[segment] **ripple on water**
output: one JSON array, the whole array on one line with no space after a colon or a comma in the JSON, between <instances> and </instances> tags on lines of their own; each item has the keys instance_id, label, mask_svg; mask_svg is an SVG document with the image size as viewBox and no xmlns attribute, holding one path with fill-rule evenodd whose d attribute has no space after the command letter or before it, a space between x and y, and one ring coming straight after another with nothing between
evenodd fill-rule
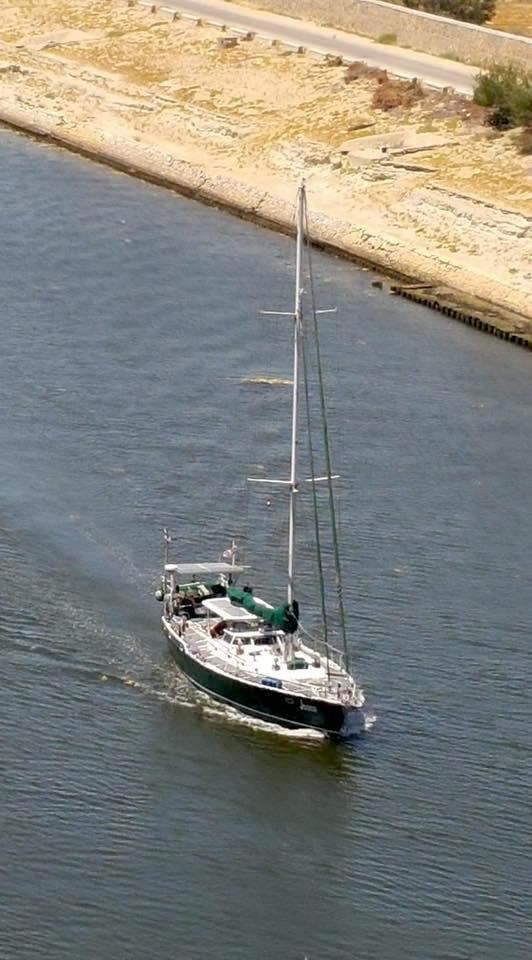
<instances>
[{"instance_id":1,"label":"ripple on water","mask_svg":"<svg viewBox=\"0 0 532 960\"><path fill-rule=\"evenodd\" d=\"M172 528L174 554L185 560L216 556L231 535L242 537L263 595L283 600L286 503L245 486L256 469L285 476L290 394L286 385L241 383L247 377L286 379L288 330L282 321L255 318L258 308L289 309L292 241L4 132L0 160L4 244L0 264L3 322L0 332L0 644L2 656L2 791L0 955L7 960L226 958L337 960L355 955L371 960L528 960L531 938L529 902L530 679L530 486L532 443L530 356L370 288L370 277L343 262L315 255L315 280L333 290L339 313L320 317L331 401L334 460L342 477L338 490L351 653L367 696L369 734L340 748L243 719L193 693L167 657L152 596L161 562L160 528ZM306 541L297 582L310 631L315 613L312 551ZM311 517L303 499L298 514L304 531ZM132 238L126 258L118 233Z\"/></svg>"}]
</instances>

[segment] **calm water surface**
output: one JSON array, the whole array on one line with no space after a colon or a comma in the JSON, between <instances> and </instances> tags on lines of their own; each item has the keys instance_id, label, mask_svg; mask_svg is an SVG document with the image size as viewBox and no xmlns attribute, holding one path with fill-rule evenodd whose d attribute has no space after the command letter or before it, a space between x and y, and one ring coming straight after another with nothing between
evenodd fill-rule
<instances>
[{"instance_id":1,"label":"calm water surface","mask_svg":"<svg viewBox=\"0 0 532 960\"><path fill-rule=\"evenodd\" d=\"M167 657L152 595L160 565L160 527L166 522L179 536L175 550L184 560L215 557L233 533L242 535L258 557L266 596L282 589L284 512L243 481L251 472L285 470L287 388L244 385L241 378L267 373L286 377L288 360L286 321L258 316L259 308L290 309L293 244L282 237L7 133L0 134L0 252L0 618L1 696L0 957L4 960L250 960L528 960L531 954L531 577L532 371L530 354L372 290L369 275L323 255L314 262L323 302L340 310L323 318L324 346L331 385L336 461L342 474L341 515L352 652L376 722L363 741L342 749L257 728L195 701ZM304 558L300 593L311 603L308 558Z\"/></svg>"}]
</instances>

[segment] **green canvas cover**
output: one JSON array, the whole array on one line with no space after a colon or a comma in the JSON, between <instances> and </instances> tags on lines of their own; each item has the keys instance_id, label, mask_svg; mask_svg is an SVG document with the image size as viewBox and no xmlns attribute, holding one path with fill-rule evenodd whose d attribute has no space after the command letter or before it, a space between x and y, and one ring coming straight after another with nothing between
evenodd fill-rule
<instances>
[{"instance_id":1,"label":"green canvas cover","mask_svg":"<svg viewBox=\"0 0 532 960\"><path fill-rule=\"evenodd\" d=\"M211 596L214 588L216 584L204 582L195 581L190 583L176 585L178 592L184 596L190 596L199 598Z\"/></svg>"},{"instance_id":2,"label":"green canvas cover","mask_svg":"<svg viewBox=\"0 0 532 960\"><path fill-rule=\"evenodd\" d=\"M297 630L299 610L296 601L291 608L289 604L284 604L276 608L269 607L255 600L250 592L234 587L227 588L227 595L233 603L243 606L249 612L254 614L269 623L276 628L282 630L287 633L293 633Z\"/></svg>"}]
</instances>

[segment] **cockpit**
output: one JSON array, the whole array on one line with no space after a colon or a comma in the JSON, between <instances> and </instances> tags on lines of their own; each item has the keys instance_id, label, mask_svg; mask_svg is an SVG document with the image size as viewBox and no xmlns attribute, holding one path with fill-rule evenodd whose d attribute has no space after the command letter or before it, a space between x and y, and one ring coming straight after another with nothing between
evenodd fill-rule
<instances>
[{"instance_id":1,"label":"cockpit","mask_svg":"<svg viewBox=\"0 0 532 960\"><path fill-rule=\"evenodd\" d=\"M258 616L233 603L226 597L207 598L203 603L207 616L209 633L214 638L221 639L241 653L244 649L277 647L281 648L284 637L283 632L266 623Z\"/></svg>"}]
</instances>

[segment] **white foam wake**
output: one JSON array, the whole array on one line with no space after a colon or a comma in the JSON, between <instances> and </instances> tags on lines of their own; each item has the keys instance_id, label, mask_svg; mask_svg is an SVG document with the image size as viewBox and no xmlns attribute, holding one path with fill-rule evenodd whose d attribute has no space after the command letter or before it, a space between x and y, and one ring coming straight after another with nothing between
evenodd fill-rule
<instances>
[{"instance_id":1,"label":"white foam wake","mask_svg":"<svg viewBox=\"0 0 532 960\"><path fill-rule=\"evenodd\" d=\"M236 724L252 730L294 740L323 743L327 738L322 731L305 728L290 728L244 714L236 709L213 699L206 694L197 690L180 674L170 670L163 672L159 678L139 679L129 676L101 675L100 679L118 682L173 705L182 708L195 709L208 719ZM369 732L377 720L376 713L362 711L361 721L357 725L356 734Z\"/></svg>"}]
</instances>

